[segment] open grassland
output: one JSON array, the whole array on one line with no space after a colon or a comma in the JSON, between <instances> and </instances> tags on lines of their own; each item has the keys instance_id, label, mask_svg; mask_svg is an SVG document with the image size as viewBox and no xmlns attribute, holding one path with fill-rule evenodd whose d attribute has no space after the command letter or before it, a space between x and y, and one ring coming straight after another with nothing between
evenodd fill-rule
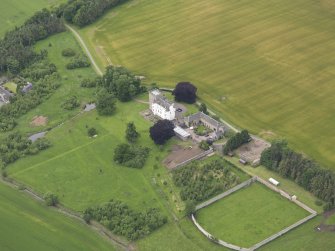
<instances>
[{"instance_id":1,"label":"open grassland","mask_svg":"<svg viewBox=\"0 0 335 251\"><path fill-rule=\"evenodd\" d=\"M326 222L326 224L333 225L335 225L335 214L334 214L328 218Z\"/></svg>"},{"instance_id":2,"label":"open grassland","mask_svg":"<svg viewBox=\"0 0 335 251\"><path fill-rule=\"evenodd\" d=\"M319 232L315 229L322 220L322 216L319 216L309 221L296 229L284 235L278 239L259 249L259 250L264 251L280 251L284 250L289 251L313 251L317 250L324 251L335 251L334 236L334 232Z\"/></svg>"},{"instance_id":3,"label":"open grassland","mask_svg":"<svg viewBox=\"0 0 335 251\"><path fill-rule=\"evenodd\" d=\"M0 38L4 35L6 31L8 31L24 23L26 19L30 17L33 13L44 8L48 8L56 6L60 3L65 2L65 0L28 0L30 1L24 0L1 0L0 3L1 10L0 19Z\"/></svg>"},{"instance_id":4,"label":"open grassland","mask_svg":"<svg viewBox=\"0 0 335 251\"><path fill-rule=\"evenodd\" d=\"M249 187L247 187L197 212L197 220L202 227L217 238L242 247L249 247L285 228L305 217L308 216L308 212L299 207L295 204L290 202L279 194L258 183L254 183Z\"/></svg>"},{"instance_id":5,"label":"open grassland","mask_svg":"<svg viewBox=\"0 0 335 251\"><path fill-rule=\"evenodd\" d=\"M42 193L51 191L59 195L61 202L65 205L79 211L83 210L89 206L105 202L113 198L123 200L135 208L160 207L158 199L151 186L151 179L150 174L153 170L153 165L157 162L155 158L163 157L165 151L160 152L156 146L152 143L148 135L148 123L138 113L147 107L142 104L127 103L118 105L118 111L114 116L106 118L98 116L95 111L81 115L48 133L47 137L51 140L53 147L39 155L19 161L9 167L10 176L22 181ZM125 136L126 122L134 121L142 136L138 144L152 148L151 157L144 169L134 169L120 166L113 162L113 151L117 144L125 142ZM88 138L87 127L95 127L98 131L98 138Z\"/></svg>"},{"instance_id":6,"label":"open grassland","mask_svg":"<svg viewBox=\"0 0 335 251\"><path fill-rule=\"evenodd\" d=\"M80 251L85 250L114 250L110 243L103 239L85 225L58 213L33 200L22 193L6 186L0 183L0 230L1 234L0 241L0 246L2 251L19 250L49 251L64 250L76 250Z\"/></svg>"},{"instance_id":7,"label":"open grassland","mask_svg":"<svg viewBox=\"0 0 335 251\"><path fill-rule=\"evenodd\" d=\"M168 1L133 0L109 12L97 22L81 31L101 65L107 65L109 58L112 63L126 66L140 75L146 76L149 81L155 81L162 85L174 86L177 81L189 80L195 83L199 89L200 98L207 103L222 116L242 128L246 128L265 137L286 137L296 150L301 150L330 168L334 168L335 161L333 128L335 128L335 86L334 82L335 64L334 58L335 46L335 33L333 28L335 24L335 5L329 0L314 1L310 0L284 0L280 1L258 0L243 0L239 1L217 0L200 1L190 0L180 1L176 0Z\"/></svg>"}]
</instances>

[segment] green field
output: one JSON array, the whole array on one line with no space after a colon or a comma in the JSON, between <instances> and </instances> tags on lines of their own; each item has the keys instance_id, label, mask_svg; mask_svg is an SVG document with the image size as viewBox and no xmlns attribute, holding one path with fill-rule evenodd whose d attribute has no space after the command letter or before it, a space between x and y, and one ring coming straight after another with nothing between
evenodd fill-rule
<instances>
[{"instance_id":1,"label":"green field","mask_svg":"<svg viewBox=\"0 0 335 251\"><path fill-rule=\"evenodd\" d=\"M94 251L107 250L115 250L109 243L85 225L67 217L33 200L22 193L6 186L0 183L0 233L1 231L0 246L2 251L24 250L45 251L68 250L75 251L90 250Z\"/></svg>"},{"instance_id":2,"label":"green field","mask_svg":"<svg viewBox=\"0 0 335 251\"><path fill-rule=\"evenodd\" d=\"M335 214L334 214L328 218L326 222L327 224L331 225L335 225Z\"/></svg>"},{"instance_id":3,"label":"green field","mask_svg":"<svg viewBox=\"0 0 335 251\"><path fill-rule=\"evenodd\" d=\"M80 31L101 65L106 65L108 57L114 64L123 65L157 83L162 86L174 86L176 82L188 80L193 82L198 86L200 98L223 117L242 128L248 128L253 132L268 138L286 137L296 150L301 150L330 168L334 168L335 158L333 147L335 140L333 136L335 104L335 86L333 78L335 71L335 63L333 59L335 51L335 21L334 16L335 4L328 0L315 1L311 0L284 0L280 1L258 0L243 0L239 1L217 0L199 1L191 0L179 1L149 0L137 1L133 0L109 12L97 22Z\"/></svg>"},{"instance_id":4,"label":"green field","mask_svg":"<svg viewBox=\"0 0 335 251\"><path fill-rule=\"evenodd\" d=\"M206 230L217 238L242 247L249 247L287 227L310 214L296 205L290 202L279 194L258 183L254 183L249 187L243 189L205 208L198 211L196 216L199 223Z\"/></svg>"},{"instance_id":5,"label":"green field","mask_svg":"<svg viewBox=\"0 0 335 251\"><path fill-rule=\"evenodd\" d=\"M8 31L24 23L24 21L28 18L35 12L44 8L48 8L56 6L60 3L66 1L64 0L28 0L30 1L24 0L1 0L0 3L1 8L0 21L1 25L0 26L0 38L4 35L6 31Z\"/></svg>"}]
</instances>

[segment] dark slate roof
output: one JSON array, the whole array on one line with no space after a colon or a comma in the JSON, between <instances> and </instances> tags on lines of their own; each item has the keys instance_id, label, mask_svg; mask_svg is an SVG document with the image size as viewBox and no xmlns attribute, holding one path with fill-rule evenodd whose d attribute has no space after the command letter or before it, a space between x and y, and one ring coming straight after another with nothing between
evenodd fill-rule
<instances>
[{"instance_id":1,"label":"dark slate roof","mask_svg":"<svg viewBox=\"0 0 335 251\"><path fill-rule=\"evenodd\" d=\"M154 94L154 103L156 103L163 107L164 108L168 111L171 105L173 105L173 103L171 102L163 95L158 90L154 90L155 91L152 91L153 96Z\"/></svg>"},{"instance_id":2,"label":"dark slate roof","mask_svg":"<svg viewBox=\"0 0 335 251\"><path fill-rule=\"evenodd\" d=\"M208 115L207 115L202 112L198 112L198 113L193 114L185 118L188 123L194 122L192 121L197 121L202 119L203 120L215 127L217 128L223 125L218 121L214 119Z\"/></svg>"}]
</instances>

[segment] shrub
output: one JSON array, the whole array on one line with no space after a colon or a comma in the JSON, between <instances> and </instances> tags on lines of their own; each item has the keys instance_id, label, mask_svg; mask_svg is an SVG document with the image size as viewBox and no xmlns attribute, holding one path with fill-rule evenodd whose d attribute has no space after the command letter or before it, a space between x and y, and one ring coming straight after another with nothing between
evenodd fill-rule
<instances>
[{"instance_id":1,"label":"shrub","mask_svg":"<svg viewBox=\"0 0 335 251\"><path fill-rule=\"evenodd\" d=\"M76 55L78 56L73 57L70 62L66 65L66 68L70 70L72 69L88 67L90 66L90 62L88 60L86 56L80 56Z\"/></svg>"},{"instance_id":2,"label":"shrub","mask_svg":"<svg viewBox=\"0 0 335 251\"><path fill-rule=\"evenodd\" d=\"M209 148L209 145L207 141L202 141L199 143L199 147L204 150L209 150L210 146Z\"/></svg>"},{"instance_id":3,"label":"shrub","mask_svg":"<svg viewBox=\"0 0 335 251\"><path fill-rule=\"evenodd\" d=\"M120 144L115 148L114 153L114 161L124 166L134 168L142 168L144 165L147 158L149 154L149 148L145 147L138 146L126 144Z\"/></svg>"},{"instance_id":4,"label":"shrub","mask_svg":"<svg viewBox=\"0 0 335 251\"><path fill-rule=\"evenodd\" d=\"M130 240L136 240L145 236L149 234L163 225L167 222L167 218L161 214L159 210L155 208L150 208L143 212L137 212L130 208L124 203L120 201L111 200L109 202L99 206L89 208L85 210L84 214L84 218L86 222L88 222L93 219L103 224L115 234L123 236Z\"/></svg>"},{"instance_id":5,"label":"shrub","mask_svg":"<svg viewBox=\"0 0 335 251\"><path fill-rule=\"evenodd\" d=\"M68 110L72 110L80 106L80 104L76 96L71 96L73 97L70 97L63 102L62 107L64 109Z\"/></svg>"},{"instance_id":6,"label":"shrub","mask_svg":"<svg viewBox=\"0 0 335 251\"><path fill-rule=\"evenodd\" d=\"M62 56L67 57L72 57L76 55L76 53L74 49L70 48L66 48L62 50Z\"/></svg>"},{"instance_id":7,"label":"shrub","mask_svg":"<svg viewBox=\"0 0 335 251\"><path fill-rule=\"evenodd\" d=\"M44 199L47 206L55 206L59 203L57 195L51 193L47 193L44 195Z\"/></svg>"},{"instance_id":8,"label":"shrub","mask_svg":"<svg viewBox=\"0 0 335 251\"><path fill-rule=\"evenodd\" d=\"M87 132L89 137L93 137L93 136L97 135L97 130L96 129L92 127L93 128L89 128Z\"/></svg>"}]
</instances>

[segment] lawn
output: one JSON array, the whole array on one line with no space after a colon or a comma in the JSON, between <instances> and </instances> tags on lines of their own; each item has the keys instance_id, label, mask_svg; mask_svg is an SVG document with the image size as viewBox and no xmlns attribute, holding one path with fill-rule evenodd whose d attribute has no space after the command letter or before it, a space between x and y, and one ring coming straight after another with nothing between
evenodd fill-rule
<instances>
[{"instance_id":1,"label":"lawn","mask_svg":"<svg viewBox=\"0 0 335 251\"><path fill-rule=\"evenodd\" d=\"M13 82L8 82L3 85L3 86L9 90L10 92L15 93L16 93L17 84L16 84Z\"/></svg>"},{"instance_id":2,"label":"lawn","mask_svg":"<svg viewBox=\"0 0 335 251\"><path fill-rule=\"evenodd\" d=\"M49 8L53 6L57 6L60 3L65 2L65 0L35 0L31 1L23 0L1 0L1 8L0 23L1 23L0 30L0 38L4 35L6 31L8 31L24 23L25 20L31 16L35 12L44 8Z\"/></svg>"},{"instance_id":3,"label":"lawn","mask_svg":"<svg viewBox=\"0 0 335 251\"><path fill-rule=\"evenodd\" d=\"M249 247L287 227L310 214L296 205L290 202L279 194L258 183L254 183L249 187L243 189L205 208L198 211L196 216L199 223L205 229L217 238L242 247Z\"/></svg>"},{"instance_id":4,"label":"lawn","mask_svg":"<svg viewBox=\"0 0 335 251\"><path fill-rule=\"evenodd\" d=\"M335 225L335 214L334 214L328 218L326 222L327 224L331 225Z\"/></svg>"},{"instance_id":5,"label":"lawn","mask_svg":"<svg viewBox=\"0 0 335 251\"><path fill-rule=\"evenodd\" d=\"M95 232L90 229L85 225L73 219L67 217L29 198L23 193L8 187L0 182L0 233L1 231L0 246L2 251L21 250L48 251L69 250L73 251L92 250L116 250L109 243Z\"/></svg>"},{"instance_id":6,"label":"lawn","mask_svg":"<svg viewBox=\"0 0 335 251\"><path fill-rule=\"evenodd\" d=\"M335 86L333 78L335 71L335 63L333 59L335 54L335 21L334 17L335 5L327 0L316 1L304 0L291 1L245 0L238 1L218 0L199 1L191 0L179 1L149 0L137 1L133 0L109 12L96 23L80 31L101 66L107 64L107 57L115 64L123 65L140 75L146 76L148 81L156 82L161 86L174 86L177 81L191 81L197 85L200 98L223 117L241 128L248 128L251 132L270 137L286 137L296 150L301 150L330 168L334 168L335 158L333 147L335 140L332 130L335 126L334 110L335 104Z\"/></svg>"},{"instance_id":7,"label":"lawn","mask_svg":"<svg viewBox=\"0 0 335 251\"><path fill-rule=\"evenodd\" d=\"M99 117L95 111L81 115L48 133L47 137L51 140L53 147L35 156L20 160L13 165L9 166L9 175L21 181L42 193L50 191L59 195L61 203L76 210L81 211L90 206L108 201L113 198L123 200L138 209L152 207L161 207L158 199L152 188L150 175L153 170L152 166L158 161L154 158L160 159L164 155L165 151L160 152L148 136L148 128L150 124L138 114L147 107L143 104L131 103L118 103L118 110L114 116L108 117ZM113 151L117 144L125 142L124 132L128 121L134 121L137 128L142 135L138 144L151 147L151 156L143 170L123 167L113 162ZM95 127L98 132L98 137L94 139L87 137L87 127Z\"/></svg>"}]
</instances>

